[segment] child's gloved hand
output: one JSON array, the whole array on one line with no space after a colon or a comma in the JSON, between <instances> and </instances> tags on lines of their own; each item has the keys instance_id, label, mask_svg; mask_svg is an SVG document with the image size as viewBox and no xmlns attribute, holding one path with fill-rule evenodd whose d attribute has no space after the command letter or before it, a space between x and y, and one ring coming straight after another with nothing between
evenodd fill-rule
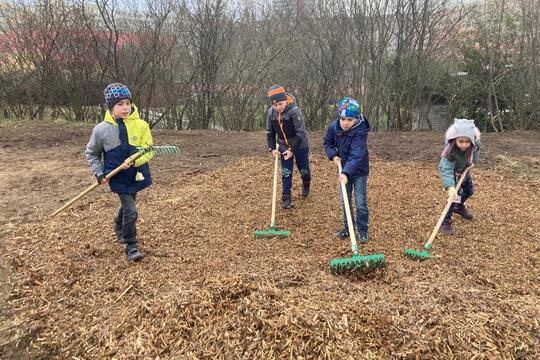
<instances>
[{"instance_id":1,"label":"child's gloved hand","mask_svg":"<svg viewBox=\"0 0 540 360\"><path fill-rule=\"evenodd\" d=\"M331 160L337 165L341 164L341 159L337 156L336 156Z\"/></svg>"},{"instance_id":2,"label":"child's gloved hand","mask_svg":"<svg viewBox=\"0 0 540 360\"><path fill-rule=\"evenodd\" d=\"M457 195L457 191L455 187L451 186L447 188L447 192L449 200L450 198L453 199Z\"/></svg>"},{"instance_id":3,"label":"child's gloved hand","mask_svg":"<svg viewBox=\"0 0 540 360\"><path fill-rule=\"evenodd\" d=\"M101 175L97 176L96 177L98 184L103 185L107 183L108 181L105 174L99 174Z\"/></svg>"},{"instance_id":4,"label":"child's gloved hand","mask_svg":"<svg viewBox=\"0 0 540 360\"><path fill-rule=\"evenodd\" d=\"M287 150L283 153L284 159L284 160L288 160L292 158L293 156L293 152L291 150Z\"/></svg>"}]
</instances>

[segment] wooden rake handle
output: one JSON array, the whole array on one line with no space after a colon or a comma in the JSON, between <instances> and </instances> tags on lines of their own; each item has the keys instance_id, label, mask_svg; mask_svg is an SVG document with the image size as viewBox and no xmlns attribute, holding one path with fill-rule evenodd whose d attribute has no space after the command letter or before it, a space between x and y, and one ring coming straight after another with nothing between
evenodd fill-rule
<instances>
[{"instance_id":1,"label":"wooden rake handle","mask_svg":"<svg viewBox=\"0 0 540 360\"><path fill-rule=\"evenodd\" d=\"M428 241L423 248L429 248L436 236L445 218L448 211L457 195L457 193L461 187L463 182L471 168L474 167L474 164L469 165L462 174L456 186L456 196L448 198L447 203L437 223L430 236Z\"/></svg>"},{"instance_id":2,"label":"wooden rake handle","mask_svg":"<svg viewBox=\"0 0 540 360\"><path fill-rule=\"evenodd\" d=\"M348 197L346 186L340 179L339 181L341 186L343 202L344 204L347 221L349 234L351 242L352 250L354 255L358 255L358 247L357 242L356 235L352 219L351 211L349 202ZM337 163L339 175L342 173L342 168L341 163Z\"/></svg>"},{"instance_id":3,"label":"wooden rake handle","mask_svg":"<svg viewBox=\"0 0 540 360\"><path fill-rule=\"evenodd\" d=\"M101 184L96 182L90 186L72 199L60 208L54 212L53 212L51 216L54 217L62 212L69 207L74 203L96 188ZM120 165L104 177L109 180L118 173L122 171L122 165ZM133 162L144 154L144 152L140 151L130 156L127 160Z\"/></svg>"},{"instance_id":4,"label":"wooden rake handle","mask_svg":"<svg viewBox=\"0 0 540 360\"><path fill-rule=\"evenodd\" d=\"M278 165L279 157L281 156L274 156L275 158L274 163L273 184L272 206L271 217L271 227L275 227L276 207L277 187L278 169ZM278 150L279 152L279 146L276 142L276 150Z\"/></svg>"}]
</instances>

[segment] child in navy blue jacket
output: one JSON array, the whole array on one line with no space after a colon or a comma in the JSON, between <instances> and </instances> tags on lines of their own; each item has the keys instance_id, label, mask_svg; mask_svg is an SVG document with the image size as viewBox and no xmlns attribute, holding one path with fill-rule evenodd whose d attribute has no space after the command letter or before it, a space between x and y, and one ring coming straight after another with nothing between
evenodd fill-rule
<instances>
[{"instance_id":1,"label":"child in navy blue jacket","mask_svg":"<svg viewBox=\"0 0 540 360\"><path fill-rule=\"evenodd\" d=\"M342 171L340 175L340 181L346 183L347 194L350 205L353 189L355 194L356 226L360 243L366 244L368 240L368 218L369 214L367 202L367 182L369 171L369 161L367 145L367 139L370 126L368 120L361 112L360 105L355 99L346 98L338 104L338 117L331 123L324 137L324 146L328 159L342 165ZM336 236L343 238L349 237L348 226L340 186L340 198L343 208L344 228L337 231Z\"/></svg>"}]
</instances>

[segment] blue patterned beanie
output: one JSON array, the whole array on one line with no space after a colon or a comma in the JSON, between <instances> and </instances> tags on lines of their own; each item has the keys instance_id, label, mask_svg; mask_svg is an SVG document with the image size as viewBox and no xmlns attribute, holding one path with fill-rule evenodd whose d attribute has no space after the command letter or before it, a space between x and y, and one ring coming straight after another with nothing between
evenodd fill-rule
<instances>
[{"instance_id":1,"label":"blue patterned beanie","mask_svg":"<svg viewBox=\"0 0 540 360\"><path fill-rule=\"evenodd\" d=\"M360 115L361 111L359 103L356 100L346 97L338 104L338 109L337 113L338 117L343 118L351 118L360 119Z\"/></svg>"},{"instance_id":2,"label":"blue patterned beanie","mask_svg":"<svg viewBox=\"0 0 540 360\"><path fill-rule=\"evenodd\" d=\"M122 100L127 99L132 100L131 94L128 88L124 84L116 82L118 83L112 83L107 86L104 91L105 102L106 102L108 108L111 109L113 108L115 104Z\"/></svg>"}]
</instances>

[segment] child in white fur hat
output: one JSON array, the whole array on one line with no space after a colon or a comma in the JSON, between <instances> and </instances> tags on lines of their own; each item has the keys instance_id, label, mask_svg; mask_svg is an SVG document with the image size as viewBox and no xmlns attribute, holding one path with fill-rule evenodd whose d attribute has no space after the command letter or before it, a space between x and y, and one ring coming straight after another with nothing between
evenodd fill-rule
<instances>
[{"instance_id":1,"label":"child in white fur hat","mask_svg":"<svg viewBox=\"0 0 540 360\"><path fill-rule=\"evenodd\" d=\"M465 207L465 203L468 198L473 195L474 190L472 178L469 172L463 182L459 192L456 191L456 184L463 171L472 163L476 164L479 160L480 140L480 130L474 125L474 120L462 119L454 119L454 124L447 129L445 137L445 148L441 155L441 159L439 165L439 170L443 183L444 188L448 193L448 197L458 196L450 208L440 229L441 232L447 235L452 235L454 232L452 226L452 214L455 213L468 220L472 220L473 216L469 210Z\"/></svg>"}]
</instances>

